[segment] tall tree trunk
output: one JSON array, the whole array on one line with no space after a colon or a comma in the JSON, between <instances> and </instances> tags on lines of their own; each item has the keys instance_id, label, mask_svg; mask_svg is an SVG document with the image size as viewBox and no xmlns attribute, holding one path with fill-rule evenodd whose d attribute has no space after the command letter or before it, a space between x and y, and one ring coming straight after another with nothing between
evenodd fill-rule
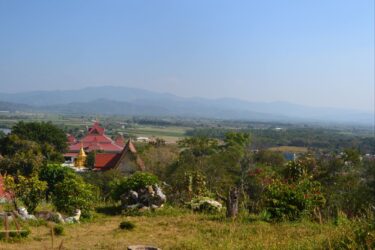
<instances>
[{"instance_id":1,"label":"tall tree trunk","mask_svg":"<svg viewBox=\"0 0 375 250\"><path fill-rule=\"evenodd\" d=\"M226 203L227 209L227 218L236 218L238 214L238 208L239 192L237 188L235 187L234 187L230 189Z\"/></svg>"}]
</instances>

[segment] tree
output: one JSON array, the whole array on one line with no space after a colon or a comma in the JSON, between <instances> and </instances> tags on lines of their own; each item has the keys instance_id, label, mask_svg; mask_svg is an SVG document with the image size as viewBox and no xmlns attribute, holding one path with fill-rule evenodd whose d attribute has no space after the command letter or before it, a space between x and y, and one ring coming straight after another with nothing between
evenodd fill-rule
<instances>
[{"instance_id":1,"label":"tree","mask_svg":"<svg viewBox=\"0 0 375 250\"><path fill-rule=\"evenodd\" d=\"M59 164L47 164L42 167L40 172L39 175L40 180L47 182L46 199L49 200L53 194L55 190L57 184L62 182L67 178L75 178L76 175L72 169L65 167L64 167Z\"/></svg>"},{"instance_id":2,"label":"tree","mask_svg":"<svg viewBox=\"0 0 375 250\"><path fill-rule=\"evenodd\" d=\"M4 157L0 162L0 173L4 174L6 173L14 176L20 174L26 176L30 176L38 173L43 163L43 157L40 146L36 143L31 141L21 139L16 135L9 135L3 139L0 148L0 150Z\"/></svg>"},{"instance_id":3,"label":"tree","mask_svg":"<svg viewBox=\"0 0 375 250\"><path fill-rule=\"evenodd\" d=\"M228 133L224 139L224 143L220 144L217 140L204 137L194 137L185 139L179 142L181 152L178 158L174 163L170 165L167 171L167 178L171 183L174 188L175 195L178 194L182 197L190 197L185 195L186 191L186 176L190 173L197 173L205 179L208 190L214 193L219 193L226 194L233 186L240 186L249 166L249 162L244 160L247 156L250 137L248 134L240 133Z\"/></svg>"},{"instance_id":4,"label":"tree","mask_svg":"<svg viewBox=\"0 0 375 250\"><path fill-rule=\"evenodd\" d=\"M290 183L275 179L271 184L267 186L264 198L264 202L265 210L272 220L280 221L285 220L296 220L305 215L312 215L316 209L322 207L325 203L325 198L321 190L321 186L319 182L310 180L305 178L294 183Z\"/></svg>"},{"instance_id":5,"label":"tree","mask_svg":"<svg viewBox=\"0 0 375 250\"><path fill-rule=\"evenodd\" d=\"M5 181L6 189L11 192L14 193L16 198L20 199L27 208L28 212L33 213L39 203L43 200L47 186L47 182L39 180L37 176L27 177L20 175L15 179L14 177L7 175Z\"/></svg>"},{"instance_id":6,"label":"tree","mask_svg":"<svg viewBox=\"0 0 375 250\"><path fill-rule=\"evenodd\" d=\"M6 136L4 132L1 130L0 131L0 141L2 139Z\"/></svg>"},{"instance_id":7,"label":"tree","mask_svg":"<svg viewBox=\"0 0 375 250\"><path fill-rule=\"evenodd\" d=\"M86 182L98 188L100 192L100 198L104 200L105 201L107 201L110 196L112 189L111 191L111 186L108 184L117 179L122 178L122 174L120 170L116 169L109 169L111 170L103 171L88 171L83 173L82 176Z\"/></svg>"},{"instance_id":8,"label":"tree","mask_svg":"<svg viewBox=\"0 0 375 250\"><path fill-rule=\"evenodd\" d=\"M89 169L93 169L95 165L95 159L97 152L94 150L90 152L87 154L86 163L85 161L85 166L89 168Z\"/></svg>"},{"instance_id":9,"label":"tree","mask_svg":"<svg viewBox=\"0 0 375 250\"><path fill-rule=\"evenodd\" d=\"M260 150L254 154L254 160L256 163L260 163L265 165L274 167L279 168L280 168L284 165L285 161L284 156L279 152L275 152L268 150Z\"/></svg>"},{"instance_id":10,"label":"tree","mask_svg":"<svg viewBox=\"0 0 375 250\"><path fill-rule=\"evenodd\" d=\"M62 161L63 159L61 153L65 152L67 148L67 139L66 135L63 130L54 125L50 122L32 122L26 123L21 121L12 127L12 134L19 136L22 139L27 140L34 141L40 144L42 149L43 154L47 160L54 161Z\"/></svg>"},{"instance_id":11,"label":"tree","mask_svg":"<svg viewBox=\"0 0 375 250\"><path fill-rule=\"evenodd\" d=\"M69 178L64 178L63 182L58 182L55 186L54 192L52 196L52 202L57 210L65 213L70 214L74 213L76 209L80 209L82 212L82 216L89 216L94 204L97 197L96 195L97 191L94 186L88 184L83 181L82 177L75 175L75 177Z\"/></svg>"}]
</instances>

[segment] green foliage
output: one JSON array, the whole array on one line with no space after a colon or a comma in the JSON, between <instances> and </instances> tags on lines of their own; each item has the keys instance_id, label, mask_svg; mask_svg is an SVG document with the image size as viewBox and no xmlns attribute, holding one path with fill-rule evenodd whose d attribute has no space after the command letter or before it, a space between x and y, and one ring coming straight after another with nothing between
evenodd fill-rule
<instances>
[{"instance_id":1,"label":"green foliage","mask_svg":"<svg viewBox=\"0 0 375 250\"><path fill-rule=\"evenodd\" d=\"M55 190L55 186L63 181L68 178L75 178L75 174L73 170L66 167L64 167L59 164L47 164L42 167L40 172L39 175L40 180L45 181L48 183L48 187L46 191L46 197L49 198L53 194Z\"/></svg>"},{"instance_id":2,"label":"green foliage","mask_svg":"<svg viewBox=\"0 0 375 250\"><path fill-rule=\"evenodd\" d=\"M2 140L0 144L0 151L4 158L0 162L0 173L4 174L6 173L15 176L19 174L26 176L30 176L39 172L39 170L43 163L43 157L40 146L36 143L31 141L24 140L20 138L16 135L9 135Z\"/></svg>"},{"instance_id":3,"label":"green foliage","mask_svg":"<svg viewBox=\"0 0 375 250\"><path fill-rule=\"evenodd\" d=\"M47 143L51 145L59 152L64 152L67 147L67 140L66 135L63 130L59 129L58 127L54 125L50 122L30 122L26 123L21 121L13 126L12 130L12 134L18 135L20 137L26 140L34 141L38 143L43 144Z\"/></svg>"},{"instance_id":4,"label":"green foliage","mask_svg":"<svg viewBox=\"0 0 375 250\"><path fill-rule=\"evenodd\" d=\"M87 154L86 163L85 161L85 166L89 168L89 169L93 169L95 164L96 151L94 150L90 152Z\"/></svg>"},{"instance_id":5,"label":"green foliage","mask_svg":"<svg viewBox=\"0 0 375 250\"><path fill-rule=\"evenodd\" d=\"M275 152L268 150L261 150L257 152L256 152L253 157L255 162L258 163L268 166L278 167L282 167L284 165L285 161L284 156L279 152Z\"/></svg>"},{"instance_id":6,"label":"green foliage","mask_svg":"<svg viewBox=\"0 0 375 250\"><path fill-rule=\"evenodd\" d=\"M111 170L103 171L89 171L82 174L82 176L86 182L98 188L100 192L100 198L105 201L107 201L110 197L112 190L110 183L111 183L120 178L124 175L117 169L109 169Z\"/></svg>"},{"instance_id":7,"label":"green foliage","mask_svg":"<svg viewBox=\"0 0 375 250\"><path fill-rule=\"evenodd\" d=\"M332 212L338 209L342 211L349 217L359 216L371 206L375 204L374 179L375 175L374 171L375 161L370 159L363 160L355 164L351 161L347 161L340 155L330 155L319 160L319 166L317 175L314 178L322 183L324 193L327 200L325 211L326 216L333 216Z\"/></svg>"},{"instance_id":8,"label":"green foliage","mask_svg":"<svg viewBox=\"0 0 375 250\"><path fill-rule=\"evenodd\" d=\"M209 192L206 186L206 179L204 175L201 172L197 171L192 171L194 172L189 172L185 173L185 183L187 190L188 193L190 197L197 196L204 196L209 194Z\"/></svg>"},{"instance_id":9,"label":"green foliage","mask_svg":"<svg viewBox=\"0 0 375 250\"><path fill-rule=\"evenodd\" d=\"M212 199L212 198L200 196L195 196L191 201L187 203L187 206L194 211L198 212L211 213L217 213L221 211L222 207L222 206L219 202Z\"/></svg>"},{"instance_id":10,"label":"green foliage","mask_svg":"<svg viewBox=\"0 0 375 250\"><path fill-rule=\"evenodd\" d=\"M0 131L0 141L2 139L6 136L4 132L1 130Z\"/></svg>"},{"instance_id":11,"label":"green foliage","mask_svg":"<svg viewBox=\"0 0 375 250\"><path fill-rule=\"evenodd\" d=\"M352 164L358 164L360 161L360 154L359 150L358 150L354 148L348 148L344 150L344 156L343 154L344 161L348 162Z\"/></svg>"},{"instance_id":12,"label":"green foliage","mask_svg":"<svg viewBox=\"0 0 375 250\"><path fill-rule=\"evenodd\" d=\"M59 224L55 225L54 224L53 229L54 235L61 236L59 235L64 235L64 227L61 225L57 225Z\"/></svg>"},{"instance_id":13,"label":"green foliage","mask_svg":"<svg viewBox=\"0 0 375 250\"><path fill-rule=\"evenodd\" d=\"M30 229L26 228L28 229L22 229L19 233L15 231L13 231L9 232L9 238L14 239L27 238L31 232ZM0 240L2 240L6 239L6 235L4 231L1 231L0 234Z\"/></svg>"},{"instance_id":14,"label":"green foliage","mask_svg":"<svg viewBox=\"0 0 375 250\"><path fill-rule=\"evenodd\" d=\"M307 126L303 128L299 126L296 127L291 125L286 129L281 131L277 131L268 124L254 124L254 126L259 126L263 129L255 128L245 128L244 124L242 128L232 129L234 128L213 127L199 127L186 131L186 136L197 136L221 139L225 139L225 134L232 131L250 133L252 136L252 147L256 149L272 147L283 145L288 146L300 146L304 147L322 149L334 152L340 151L346 148L354 147L359 149L361 152L375 154L375 138L372 131L370 135L361 136L354 134L352 130L343 132L342 130L338 129L319 128L310 126ZM285 126L285 124L280 126Z\"/></svg>"},{"instance_id":15,"label":"green foliage","mask_svg":"<svg viewBox=\"0 0 375 250\"><path fill-rule=\"evenodd\" d=\"M157 184L159 182L158 179L155 175L145 172L137 172L132 175L128 177L125 177L119 178L115 180L110 183L112 191L111 193L112 198L117 201L120 200L120 196L126 192L133 190L135 191L142 188L146 188L148 186Z\"/></svg>"},{"instance_id":16,"label":"green foliage","mask_svg":"<svg viewBox=\"0 0 375 250\"><path fill-rule=\"evenodd\" d=\"M123 221L119 224L119 228L123 230L129 230L129 231L134 229L135 228L135 224L129 221Z\"/></svg>"},{"instance_id":17,"label":"green foliage","mask_svg":"<svg viewBox=\"0 0 375 250\"><path fill-rule=\"evenodd\" d=\"M276 179L267 188L265 194L265 199L264 203L265 209L270 216L271 220L281 221L284 220L295 220L299 219L304 215L311 215L315 209L320 207L325 204L325 199L321 191L321 187L319 182L308 180L310 179L303 179L295 183L285 183Z\"/></svg>"},{"instance_id":18,"label":"green foliage","mask_svg":"<svg viewBox=\"0 0 375 250\"><path fill-rule=\"evenodd\" d=\"M137 148L138 152L142 160L143 160L148 171L156 175L161 179L166 179L166 169L177 160L179 154L179 150L177 145L172 144L168 144L163 146L144 146L144 150L141 150L138 146Z\"/></svg>"},{"instance_id":19,"label":"green foliage","mask_svg":"<svg viewBox=\"0 0 375 250\"><path fill-rule=\"evenodd\" d=\"M218 149L218 141L214 139L211 139L207 137L193 137L189 138L186 138L178 142L179 146L184 150L181 154L190 155L194 157L197 158L214 154Z\"/></svg>"},{"instance_id":20,"label":"green foliage","mask_svg":"<svg viewBox=\"0 0 375 250\"><path fill-rule=\"evenodd\" d=\"M263 208L262 202L265 190L266 190L267 186L271 184L273 180L280 177L273 169L272 167L260 165L253 165L249 170L245 178L245 190L249 199L246 205L250 212L255 213L261 212Z\"/></svg>"},{"instance_id":21,"label":"green foliage","mask_svg":"<svg viewBox=\"0 0 375 250\"><path fill-rule=\"evenodd\" d=\"M54 125L50 122L30 122L26 123L21 121L13 126L12 130L12 134L17 136L24 140L33 141L37 143L41 146L42 152L46 160L56 162L62 162L63 160L62 153L66 151L67 147L67 140L66 135L63 130L60 129Z\"/></svg>"},{"instance_id":22,"label":"green foliage","mask_svg":"<svg viewBox=\"0 0 375 250\"><path fill-rule=\"evenodd\" d=\"M310 155L305 155L294 161L289 161L286 166L284 170L284 177L289 181L296 181L302 178L311 178L314 173L317 167L316 163L315 158Z\"/></svg>"},{"instance_id":23,"label":"green foliage","mask_svg":"<svg viewBox=\"0 0 375 250\"><path fill-rule=\"evenodd\" d=\"M193 189L194 185L191 185L186 180L190 178L190 183L194 182L194 176L186 177L189 175L197 173L204 178L205 185L209 191L226 193L229 188L239 184L243 178L244 174L249 166L243 161L246 155L250 139L249 134L237 133L228 133L225 138L223 144L219 145L218 141L205 137L194 137L182 140L179 144L181 148L181 152L176 162L168 167L166 176L173 188L172 193L186 201L185 197L191 199L194 194L186 196L185 194L190 185L190 192L194 191Z\"/></svg>"},{"instance_id":24,"label":"green foliage","mask_svg":"<svg viewBox=\"0 0 375 250\"><path fill-rule=\"evenodd\" d=\"M14 193L16 198L20 199L27 208L28 212L33 213L37 206L43 199L45 195L45 192L47 188L47 183L43 181L39 180L37 176L27 177L29 178L19 175L16 180L12 176L7 176L5 182L6 189Z\"/></svg>"},{"instance_id":25,"label":"green foliage","mask_svg":"<svg viewBox=\"0 0 375 250\"><path fill-rule=\"evenodd\" d=\"M361 219L358 221L350 222L350 230L348 230L342 236L332 240L333 241L328 241L324 244L326 249L346 249L344 250L357 249L364 250L375 249L375 222L372 220L367 220Z\"/></svg>"},{"instance_id":26,"label":"green foliage","mask_svg":"<svg viewBox=\"0 0 375 250\"><path fill-rule=\"evenodd\" d=\"M76 175L74 176L70 176L70 178L66 178L61 182L57 183L55 186L55 190L52 197L52 203L54 204L58 211L64 212L68 214L73 214L76 209L80 209L82 212L82 216L87 217L93 209L96 199L96 190L94 186L88 184L83 181L82 177Z\"/></svg>"}]
</instances>

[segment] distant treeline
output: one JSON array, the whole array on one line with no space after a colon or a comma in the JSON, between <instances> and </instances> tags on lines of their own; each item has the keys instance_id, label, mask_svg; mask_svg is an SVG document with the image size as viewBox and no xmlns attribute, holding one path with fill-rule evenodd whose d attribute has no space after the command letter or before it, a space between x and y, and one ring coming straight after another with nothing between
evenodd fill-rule
<instances>
[{"instance_id":1,"label":"distant treeline","mask_svg":"<svg viewBox=\"0 0 375 250\"><path fill-rule=\"evenodd\" d=\"M341 131L337 130L321 128L293 128L278 130L270 128L266 129L253 129L249 128L243 129L217 128L210 127L212 128L195 128L187 131L186 136L202 136L220 139L224 139L227 132L233 131L250 133L252 137L252 147L258 149L277 146L296 146L314 148L333 151L340 151L346 148L356 148L365 154L368 153L375 154L375 137L363 137L349 134L345 134Z\"/></svg>"}]
</instances>

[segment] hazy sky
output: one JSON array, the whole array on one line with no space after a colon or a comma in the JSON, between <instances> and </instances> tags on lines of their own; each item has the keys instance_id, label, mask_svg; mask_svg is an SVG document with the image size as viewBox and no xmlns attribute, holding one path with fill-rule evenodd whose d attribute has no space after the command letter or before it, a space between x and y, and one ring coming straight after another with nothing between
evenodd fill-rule
<instances>
[{"instance_id":1,"label":"hazy sky","mask_svg":"<svg viewBox=\"0 0 375 250\"><path fill-rule=\"evenodd\" d=\"M176 94L181 96L224 97L234 97L252 101L274 101L279 100L315 106L326 106L374 110L374 0L246 0L242 1L196 0L147 0L95 1L91 0L37 1L0 0L0 92L14 92L36 90L74 89L88 86L111 85L123 85Z\"/></svg>"}]
</instances>

